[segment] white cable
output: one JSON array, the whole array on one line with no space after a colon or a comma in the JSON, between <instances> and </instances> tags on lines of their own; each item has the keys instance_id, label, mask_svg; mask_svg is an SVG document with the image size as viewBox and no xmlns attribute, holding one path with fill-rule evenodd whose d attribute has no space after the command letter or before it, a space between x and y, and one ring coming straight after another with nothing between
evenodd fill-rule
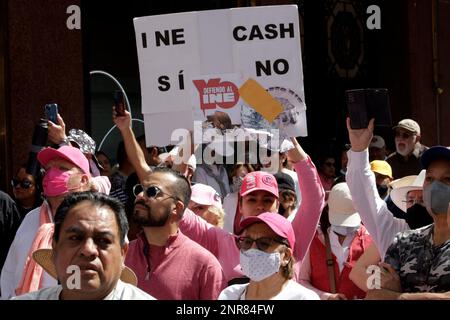
<instances>
[{"instance_id":1,"label":"white cable","mask_svg":"<svg viewBox=\"0 0 450 320\"><path fill-rule=\"evenodd\" d=\"M130 105L128 97L125 91L120 83L115 77L108 73L104 71L100 70L92 70L91 72L90 70L90 75L97 74L101 74L106 76L113 80L116 85L117 85L124 95L124 96L126 100L126 106L130 114L131 119L130 126L131 128L132 126L133 121L144 123L144 121L140 119L133 119L131 109L131 105ZM109 135L117 126L115 124L114 126L110 128L103 138L97 150L100 151L105 141Z\"/></svg>"}]
</instances>

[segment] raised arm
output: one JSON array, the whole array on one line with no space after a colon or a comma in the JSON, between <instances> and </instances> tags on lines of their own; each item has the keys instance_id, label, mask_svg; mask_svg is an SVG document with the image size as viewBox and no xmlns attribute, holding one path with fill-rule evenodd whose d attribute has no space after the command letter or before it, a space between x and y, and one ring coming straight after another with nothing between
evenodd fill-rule
<instances>
[{"instance_id":1,"label":"raised arm","mask_svg":"<svg viewBox=\"0 0 450 320\"><path fill-rule=\"evenodd\" d=\"M114 106L113 109L113 120L116 125L119 129L123 137L124 143L128 158L135 169L137 174L140 181L143 181L147 176L151 169L147 163L143 152L135 137L135 136L130 126L131 120L131 116L129 112L125 110L125 116L118 117Z\"/></svg>"},{"instance_id":2,"label":"raised arm","mask_svg":"<svg viewBox=\"0 0 450 320\"><path fill-rule=\"evenodd\" d=\"M179 224L179 227L182 233L205 248L217 257L218 255L218 239L220 238L219 233L227 233L227 231L214 226L210 224L190 210L191 209L186 209L183 215L183 217Z\"/></svg>"},{"instance_id":3,"label":"raised arm","mask_svg":"<svg viewBox=\"0 0 450 320\"><path fill-rule=\"evenodd\" d=\"M288 151L288 158L293 162L299 181L300 191L302 195L302 199L300 207L292 223L296 238L296 247L294 251L294 256L296 260L301 261L305 256L316 231L322 210L325 204L325 193L315 166L309 157L302 148L295 138L291 138L295 148Z\"/></svg>"},{"instance_id":4,"label":"raised arm","mask_svg":"<svg viewBox=\"0 0 450 320\"><path fill-rule=\"evenodd\" d=\"M368 128L362 129L351 129L349 117L347 119L347 125L351 146L351 150L348 151L348 162L346 178L355 208L358 212L366 228L372 237L379 251L379 256L384 257L386 251L397 233L409 229L407 223L402 219L396 219L387 207L386 203L380 198L377 190L374 173L371 171L368 156L368 147L373 136L374 118L370 122Z\"/></svg>"}]
</instances>

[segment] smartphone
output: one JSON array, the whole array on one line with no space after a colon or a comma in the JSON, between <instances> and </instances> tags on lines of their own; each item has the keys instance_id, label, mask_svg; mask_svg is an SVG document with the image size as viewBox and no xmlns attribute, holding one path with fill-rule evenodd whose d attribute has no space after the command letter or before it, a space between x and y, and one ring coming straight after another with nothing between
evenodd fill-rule
<instances>
[{"instance_id":1,"label":"smartphone","mask_svg":"<svg viewBox=\"0 0 450 320\"><path fill-rule=\"evenodd\" d=\"M366 89L354 89L345 91L348 111L350 119L350 125L352 129L362 129L368 126L370 119L375 118L374 126L382 126L391 127L392 124L390 108L388 90L384 88L370 88Z\"/></svg>"},{"instance_id":2,"label":"smartphone","mask_svg":"<svg viewBox=\"0 0 450 320\"><path fill-rule=\"evenodd\" d=\"M125 100L123 92L119 90L116 90L114 94L114 97L115 109L117 113L117 116L124 116L125 114Z\"/></svg>"},{"instance_id":3,"label":"smartphone","mask_svg":"<svg viewBox=\"0 0 450 320\"><path fill-rule=\"evenodd\" d=\"M46 119L51 121L56 124L58 124L57 116L58 114L58 105L54 103L50 104L46 104L44 108L45 117Z\"/></svg>"}]
</instances>

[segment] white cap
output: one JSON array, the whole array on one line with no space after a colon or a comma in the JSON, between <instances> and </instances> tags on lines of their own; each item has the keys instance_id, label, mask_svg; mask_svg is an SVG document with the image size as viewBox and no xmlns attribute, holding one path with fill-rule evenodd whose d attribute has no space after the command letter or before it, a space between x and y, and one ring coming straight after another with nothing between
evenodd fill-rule
<instances>
[{"instance_id":1,"label":"white cap","mask_svg":"<svg viewBox=\"0 0 450 320\"><path fill-rule=\"evenodd\" d=\"M374 135L369 146L369 148L372 147L378 148L380 149L384 147L385 147L385 143L384 139L380 136L378 135Z\"/></svg>"},{"instance_id":2,"label":"white cap","mask_svg":"<svg viewBox=\"0 0 450 320\"><path fill-rule=\"evenodd\" d=\"M404 212L407 212L406 203L406 199L407 193L413 190L422 190L426 172L425 168L418 176L408 176L397 180L391 183L392 188L394 189L390 192L390 196L394 204Z\"/></svg>"},{"instance_id":3,"label":"white cap","mask_svg":"<svg viewBox=\"0 0 450 320\"><path fill-rule=\"evenodd\" d=\"M329 194L328 202L329 212L329 222L333 225L337 226L356 227L360 225L361 221L360 217L358 213L355 209L353 205L352 198L347 183L343 182L335 185L331 190Z\"/></svg>"},{"instance_id":4,"label":"white cap","mask_svg":"<svg viewBox=\"0 0 450 320\"><path fill-rule=\"evenodd\" d=\"M216 190L210 186L199 183L195 183L191 188L192 191L190 200L198 204L205 205L209 205L207 206L213 205L219 208L222 208L222 204L220 196Z\"/></svg>"}]
</instances>

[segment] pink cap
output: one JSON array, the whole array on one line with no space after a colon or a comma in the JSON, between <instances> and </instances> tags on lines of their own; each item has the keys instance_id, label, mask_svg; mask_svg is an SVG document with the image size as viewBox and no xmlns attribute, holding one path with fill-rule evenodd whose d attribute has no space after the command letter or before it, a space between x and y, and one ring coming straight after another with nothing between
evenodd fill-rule
<instances>
[{"instance_id":1,"label":"pink cap","mask_svg":"<svg viewBox=\"0 0 450 320\"><path fill-rule=\"evenodd\" d=\"M294 231L290 222L284 217L278 213L270 212L266 212L256 216L252 216L248 217L241 221L240 226L241 230L243 230L249 226L255 223L262 222L269 226L277 235L288 240L289 246L293 249L295 245L295 236Z\"/></svg>"},{"instance_id":2,"label":"pink cap","mask_svg":"<svg viewBox=\"0 0 450 320\"><path fill-rule=\"evenodd\" d=\"M48 162L57 157L64 159L72 163L81 169L84 173L89 174L89 161L79 149L71 146L63 146L58 149L51 148L49 147L42 150L38 153L37 157L42 166L46 166Z\"/></svg>"},{"instance_id":3,"label":"pink cap","mask_svg":"<svg viewBox=\"0 0 450 320\"><path fill-rule=\"evenodd\" d=\"M273 175L262 171L254 171L256 172L251 172L247 174L244 178L241 188L240 195L244 196L254 191L262 190L267 191L274 195L277 199L279 197L277 181Z\"/></svg>"},{"instance_id":4,"label":"pink cap","mask_svg":"<svg viewBox=\"0 0 450 320\"><path fill-rule=\"evenodd\" d=\"M222 208L222 205L220 196L215 189L210 186L199 183L197 183L191 187L192 192L191 197L191 201L192 201L198 204L205 205L213 205L217 207Z\"/></svg>"}]
</instances>

